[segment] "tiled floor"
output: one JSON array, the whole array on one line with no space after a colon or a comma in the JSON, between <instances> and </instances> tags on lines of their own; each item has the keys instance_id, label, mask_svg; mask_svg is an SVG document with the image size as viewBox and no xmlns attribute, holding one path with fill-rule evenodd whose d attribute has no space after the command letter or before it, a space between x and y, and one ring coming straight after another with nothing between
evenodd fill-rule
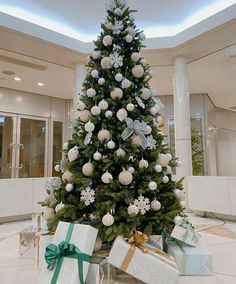
<instances>
[{"instance_id":1,"label":"tiled floor","mask_svg":"<svg viewBox=\"0 0 236 284\"><path fill-rule=\"evenodd\" d=\"M0 225L0 284L32 284L37 283L37 266L34 260L30 259L18 259L18 232L30 225L30 221L20 221L18 222L13 222ZM236 284L236 239L232 239L216 235L209 234L205 231L201 231L201 243L208 247L209 250L213 253L214 271L214 276L200 277L193 277L183 276L179 278L178 284ZM212 226L223 223L219 220L199 217L197 216L191 215L191 220L193 224L208 224ZM236 233L236 223L228 221L225 225L227 227L231 230ZM129 283L138 283L135 281L131 281ZM122 283L128 283L128 281ZM115 283L121 283L120 281Z\"/></svg>"}]
</instances>

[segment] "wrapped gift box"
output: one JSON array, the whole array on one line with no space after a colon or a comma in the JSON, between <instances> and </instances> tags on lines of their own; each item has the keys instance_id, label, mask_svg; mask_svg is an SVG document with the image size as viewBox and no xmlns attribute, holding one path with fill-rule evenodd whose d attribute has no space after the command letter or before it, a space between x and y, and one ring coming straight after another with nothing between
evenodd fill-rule
<instances>
[{"instance_id":1,"label":"wrapped gift box","mask_svg":"<svg viewBox=\"0 0 236 284\"><path fill-rule=\"evenodd\" d=\"M202 246L194 247L193 247L186 245L178 245L173 242L175 241L167 241L167 245L168 253L173 256L176 262L181 275L195 275L204 276L211 275L213 274L212 270L213 268L212 253L207 250L208 249Z\"/></svg>"},{"instance_id":2,"label":"wrapped gift box","mask_svg":"<svg viewBox=\"0 0 236 284\"><path fill-rule=\"evenodd\" d=\"M176 239L184 243L194 247L198 246L199 242L200 236L193 228L189 227L189 229L187 229L181 226L177 225L176 224L171 234L171 237Z\"/></svg>"},{"instance_id":3,"label":"wrapped gift box","mask_svg":"<svg viewBox=\"0 0 236 284\"><path fill-rule=\"evenodd\" d=\"M147 243L154 247L159 248L157 249L163 250L163 239L161 235L151 235L148 240Z\"/></svg>"},{"instance_id":4,"label":"wrapped gift box","mask_svg":"<svg viewBox=\"0 0 236 284\"><path fill-rule=\"evenodd\" d=\"M36 257L37 261L38 269L41 270L44 262L45 262L45 258L44 256L46 247L51 243L53 239L53 235L40 235L38 239L38 243L36 245Z\"/></svg>"},{"instance_id":5,"label":"wrapped gift box","mask_svg":"<svg viewBox=\"0 0 236 284\"><path fill-rule=\"evenodd\" d=\"M66 243L73 244L84 256L82 257L88 260L81 262L83 263L82 270L83 273L79 273L78 268L78 262L77 258L71 258L67 256L62 258L62 266L58 269L57 263L53 270L48 270L46 261L44 262L38 278L38 284L48 284L52 283L61 284L77 284L83 281L84 283L89 267L90 257L92 253L98 231L94 228L88 225L78 224L72 224L64 222L59 222L52 242L49 246L53 246L55 250L55 244L58 248L59 243L61 246L66 240ZM56 282L51 280L55 277L56 270L59 270L58 275ZM47 247L46 254L50 253L49 252L49 247ZM80 279L83 275L83 278L80 282Z\"/></svg>"},{"instance_id":6,"label":"wrapped gift box","mask_svg":"<svg viewBox=\"0 0 236 284\"><path fill-rule=\"evenodd\" d=\"M149 284L172 284L176 283L178 276L178 270L175 262L170 256L159 250L153 247L149 247L149 252L144 253L140 248L136 247L131 247L130 244L125 241L123 237L118 236L114 242L108 258L108 262L114 266L124 271L142 281ZM156 252L151 251L155 250Z\"/></svg>"}]
</instances>

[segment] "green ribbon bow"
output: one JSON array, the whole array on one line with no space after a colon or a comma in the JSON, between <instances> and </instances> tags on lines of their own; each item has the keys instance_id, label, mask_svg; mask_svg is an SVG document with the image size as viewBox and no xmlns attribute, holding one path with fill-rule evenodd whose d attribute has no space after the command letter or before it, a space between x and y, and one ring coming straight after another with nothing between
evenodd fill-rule
<instances>
[{"instance_id":1,"label":"green ribbon bow","mask_svg":"<svg viewBox=\"0 0 236 284\"><path fill-rule=\"evenodd\" d=\"M195 232L194 228L190 222L185 218L182 218L182 224L181 222L180 226L187 230L183 236L183 241L187 240L187 238L191 238L194 243L197 243L199 238L198 234Z\"/></svg>"},{"instance_id":2,"label":"green ribbon bow","mask_svg":"<svg viewBox=\"0 0 236 284\"><path fill-rule=\"evenodd\" d=\"M65 240L61 242L58 246L54 244L49 244L46 248L45 255L45 259L48 265L47 268L49 270L53 270L55 267L55 270L51 281L50 284L56 284L62 265L64 257L68 257L70 258L77 259L78 263L78 271L80 282L80 284L84 284L83 269L83 261L90 262L91 256L83 253L73 244L70 244L69 241L70 241L74 226L74 224L70 224L67 233Z\"/></svg>"}]
</instances>

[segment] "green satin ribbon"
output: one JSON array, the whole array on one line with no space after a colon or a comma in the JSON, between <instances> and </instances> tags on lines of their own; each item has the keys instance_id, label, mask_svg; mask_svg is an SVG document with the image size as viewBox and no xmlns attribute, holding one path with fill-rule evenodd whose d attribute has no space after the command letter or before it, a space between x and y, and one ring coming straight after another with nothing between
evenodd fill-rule
<instances>
[{"instance_id":1,"label":"green satin ribbon","mask_svg":"<svg viewBox=\"0 0 236 284\"><path fill-rule=\"evenodd\" d=\"M197 233L195 232L194 228L190 222L189 222L184 218L183 217L182 222L180 225L182 227L185 229L186 229L186 231L183 236L182 241L188 240L187 239L187 238L191 238L194 243L196 243L197 242L199 238Z\"/></svg>"},{"instance_id":2,"label":"green satin ribbon","mask_svg":"<svg viewBox=\"0 0 236 284\"><path fill-rule=\"evenodd\" d=\"M64 257L73 258L73 259L77 259L78 263L78 271L80 282L80 284L84 284L83 269L83 261L90 262L92 256L82 253L74 244L70 244L69 241L70 241L74 226L74 224L69 224L69 227L66 236L65 240L61 242L58 246L52 243L47 246L45 254L45 259L47 263L48 264L47 269L52 270L55 268L55 270L51 281L50 284L56 284L62 265Z\"/></svg>"}]
</instances>

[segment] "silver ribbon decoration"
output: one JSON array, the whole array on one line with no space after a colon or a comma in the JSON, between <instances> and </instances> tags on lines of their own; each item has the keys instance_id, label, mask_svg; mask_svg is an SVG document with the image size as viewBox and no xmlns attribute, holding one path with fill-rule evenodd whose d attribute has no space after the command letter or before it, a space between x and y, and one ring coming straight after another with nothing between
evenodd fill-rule
<instances>
[{"instance_id":1,"label":"silver ribbon decoration","mask_svg":"<svg viewBox=\"0 0 236 284\"><path fill-rule=\"evenodd\" d=\"M148 147L148 141L146 137L145 136L145 132L147 132L147 125L145 122L141 122L137 120L134 120L134 122L131 118L127 118L125 119L127 126L127 128L122 132L121 136L124 141L134 133L139 136L140 140L140 144L144 150Z\"/></svg>"}]
</instances>

